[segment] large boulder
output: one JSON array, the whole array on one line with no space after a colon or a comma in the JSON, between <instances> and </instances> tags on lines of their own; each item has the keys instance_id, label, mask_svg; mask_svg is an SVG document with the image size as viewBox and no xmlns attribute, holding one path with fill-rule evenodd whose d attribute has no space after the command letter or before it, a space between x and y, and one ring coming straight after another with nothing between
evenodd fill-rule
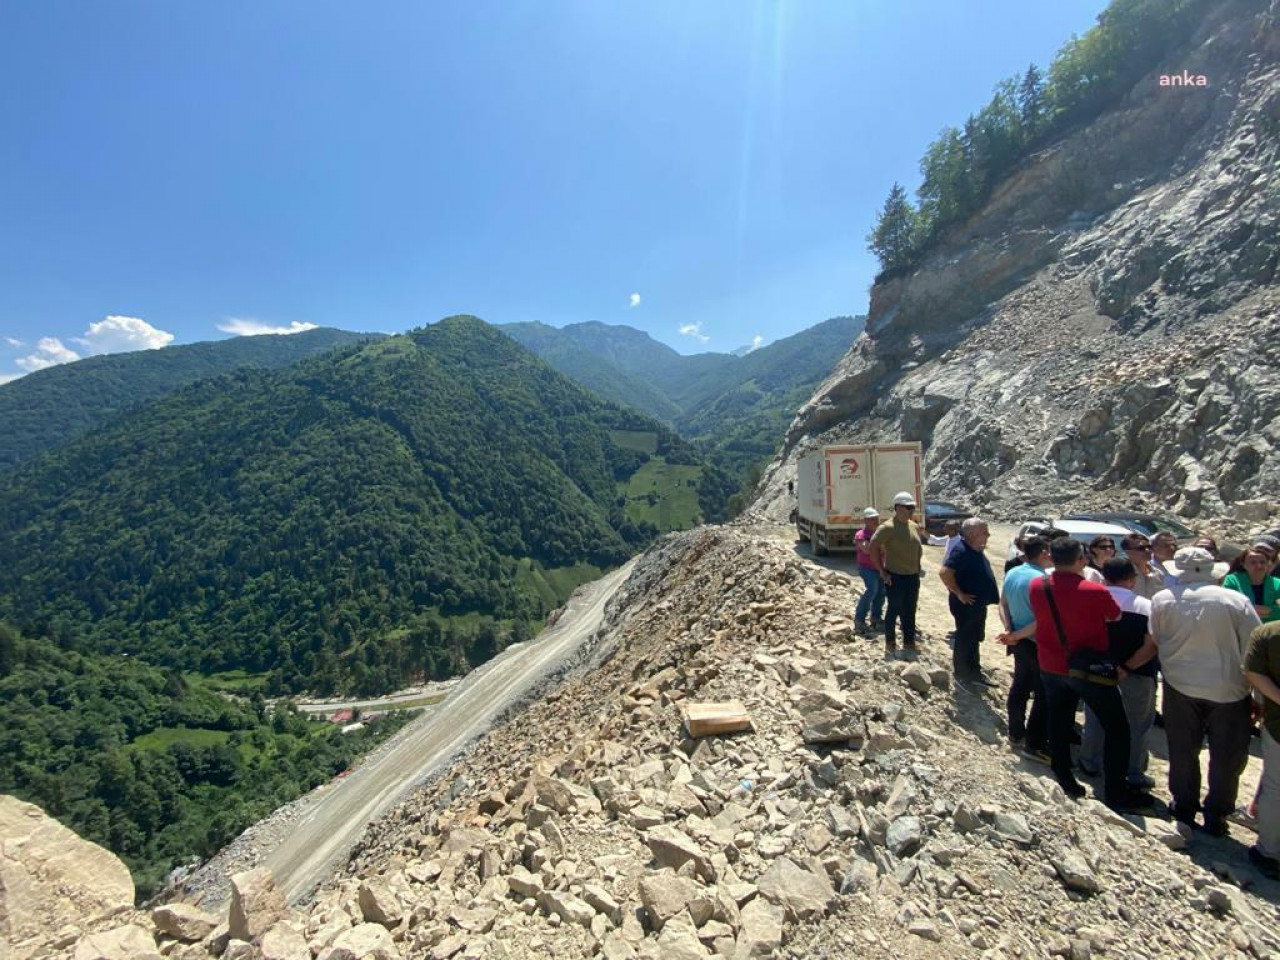
<instances>
[{"instance_id":1,"label":"large boulder","mask_svg":"<svg viewBox=\"0 0 1280 960\"><path fill-rule=\"evenodd\" d=\"M232 895L229 917L230 938L253 942L286 916L287 906L283 896L275 884L273 873L265 867L235 874L231 878Z\"/></svg>"},{"instance_id":2,"label":"large boulder","mask_svg":"<svg viewBox=\"0 0 1280 960\"><path fill-rule=\"evenodd\" d=\"M401 955L389 932L381 924L365 923L356 926L340 934L328 948L320 954L318 960L400 960Z\"/></svg>"},{"instance_id":3,"label":"large boulder","mask_svg":"<svg viewBox=\"0 0 1280 960\"><path fill-rule=\"evenodd\" d=\"M184 942L195 942L203 940L218 926L218 918L194 906L183 903L172 903L153 908L151 916L157 930L167 935Z\"/></svg>"},{"instance_id":4,"label":"large boulder","mask_svg":"<svg viewBox=\"0 0 1280 960\"><path fill-rule=\"evenodd\" d=\"M74 960L163 960L151 933L143 927L130 924L107 931L84 937L75 945Z\"/></svg>"},{"instance_id":5,"label":"large boulder","mask_svg":"<svg viewBox=\"0 0 1280 960\"><path fill-rule=\"evenodd\" d=\"M0 795L0 941L16 942L38 938L70 926L79 927L89 921L132 907L135 893L130 872L118 858L105 849L83 839L33 805L6 795Z\"/></svg>"}]
</instances>

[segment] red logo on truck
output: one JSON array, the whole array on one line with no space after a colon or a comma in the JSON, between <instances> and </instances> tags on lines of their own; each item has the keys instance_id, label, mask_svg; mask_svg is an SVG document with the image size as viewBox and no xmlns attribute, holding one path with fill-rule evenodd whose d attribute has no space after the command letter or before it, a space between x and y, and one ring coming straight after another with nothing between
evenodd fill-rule
<instances>
[{"instance_id":1,"label":"red logo on truck","mask_svg":"<svg viewBox=\"0 0 1280 960\"><path fill-rule=\"evenodd\" d=\"M840 475L841 479L848 479L856 476L859 469L859 462L853 457L844 458L840 463Z\"/></svg>"}]
</instances>

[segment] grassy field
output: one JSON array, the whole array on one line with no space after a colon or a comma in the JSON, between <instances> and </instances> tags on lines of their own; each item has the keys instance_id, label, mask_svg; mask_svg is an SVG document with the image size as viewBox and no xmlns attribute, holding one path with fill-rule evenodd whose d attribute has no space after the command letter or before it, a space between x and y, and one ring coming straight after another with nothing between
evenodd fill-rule
<instances>
[{"instance_id":1,"label":"grassy field","mask_svg":"<svg viewBox=\"0 0 1280 960\"><path fill-rule=\"evenodd\" d=\"M145 750L162 752L172 744L182 742L194 747L214 746L226 742L230 735L227 731L212 730L199 728L175 728L161 727L132 741L134 746Z\"/></svg>"},{"instance_id":2,"label":"grassy field","mask_svg":"<svg viewBox=\"0 0 1280 960\"><path fill-rule=\"evenodd\" d=\"M625 488L627 515L634 521L646 520L654 523L662 533L694 527L700 520L698 497L698 483L701 473L700 466L667 464L663 458L655 457L641 467L631 478Z\"/></svg>"},{"instance_id":3,"label":"grassy field","mask_svg":"<svg viewBox=\"0 0 1280 960\"><path fill-rule=\"evenodd\" d=\"M610 431L611 440L620 448L639 451L651 455L656 454L658 443L658 436L655 432L639 431Z\"/></svg>"},{"instance_id":4,"label":"grassy field","mask_svg":"<svg viewBox=\"0 0 1280 960\"><path fill-rule=\"evenodd\" d=\"M267 680L267 673L251 673L244 670L238 669L215 673L206 676L198 675L207 685L216 691L247 696L254 692L263 690Z\"/></svg>"}]
</instances>

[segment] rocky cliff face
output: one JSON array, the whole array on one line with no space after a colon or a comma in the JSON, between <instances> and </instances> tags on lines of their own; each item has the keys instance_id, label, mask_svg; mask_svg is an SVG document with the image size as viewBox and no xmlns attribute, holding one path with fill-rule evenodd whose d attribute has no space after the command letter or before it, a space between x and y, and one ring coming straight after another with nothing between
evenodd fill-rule
<instances>
[{"instance_id":1,"label":"rocky cliff face","mask_svg":"<svg viewBox=\"0 0 1280 960\"><path fill-rule=\"evenodd\" d=\"M1275 346L1280 328L1280 165L1280 3L1233 2L1220 5L1186 48L1139 83L1116 109L1033 156L1006 181L980 213L953 231L914 273L875 286L866 331L792 423L781 456L764 477L757 506L783 520L791 506L785 490L799 455L821 441L919 439L926 444L930 494L965 499L984 511L1013 519L1031 509L1158 507L1192 518L1230 518L1240 503L1274 495L1280 483L1280 359ZM1160 87L1158 76L1186 71L1209 77L1208 88ZM1250 502L1239 519L1260 523L1268 510Z\"/></svg>"}]
</instances>

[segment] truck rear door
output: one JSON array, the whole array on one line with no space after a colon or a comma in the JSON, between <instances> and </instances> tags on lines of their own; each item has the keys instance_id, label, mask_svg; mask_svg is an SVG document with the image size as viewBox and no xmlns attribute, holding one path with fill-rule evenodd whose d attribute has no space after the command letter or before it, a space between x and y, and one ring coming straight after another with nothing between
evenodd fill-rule
<instances>
[{"instance_id":1,"label":"truck rear door","mask_svg":"<svg viewBox=\"0 0 1280 960\"><path fill-rule=\"evenodd\" d=\"M917 522L923 525L924 509L921 446L917 443L878 445L873 448L874 505L887 517L893 516L892 499L898 492L906 491L912 494L917 505Z\"/></svg>"}]
</instances>

